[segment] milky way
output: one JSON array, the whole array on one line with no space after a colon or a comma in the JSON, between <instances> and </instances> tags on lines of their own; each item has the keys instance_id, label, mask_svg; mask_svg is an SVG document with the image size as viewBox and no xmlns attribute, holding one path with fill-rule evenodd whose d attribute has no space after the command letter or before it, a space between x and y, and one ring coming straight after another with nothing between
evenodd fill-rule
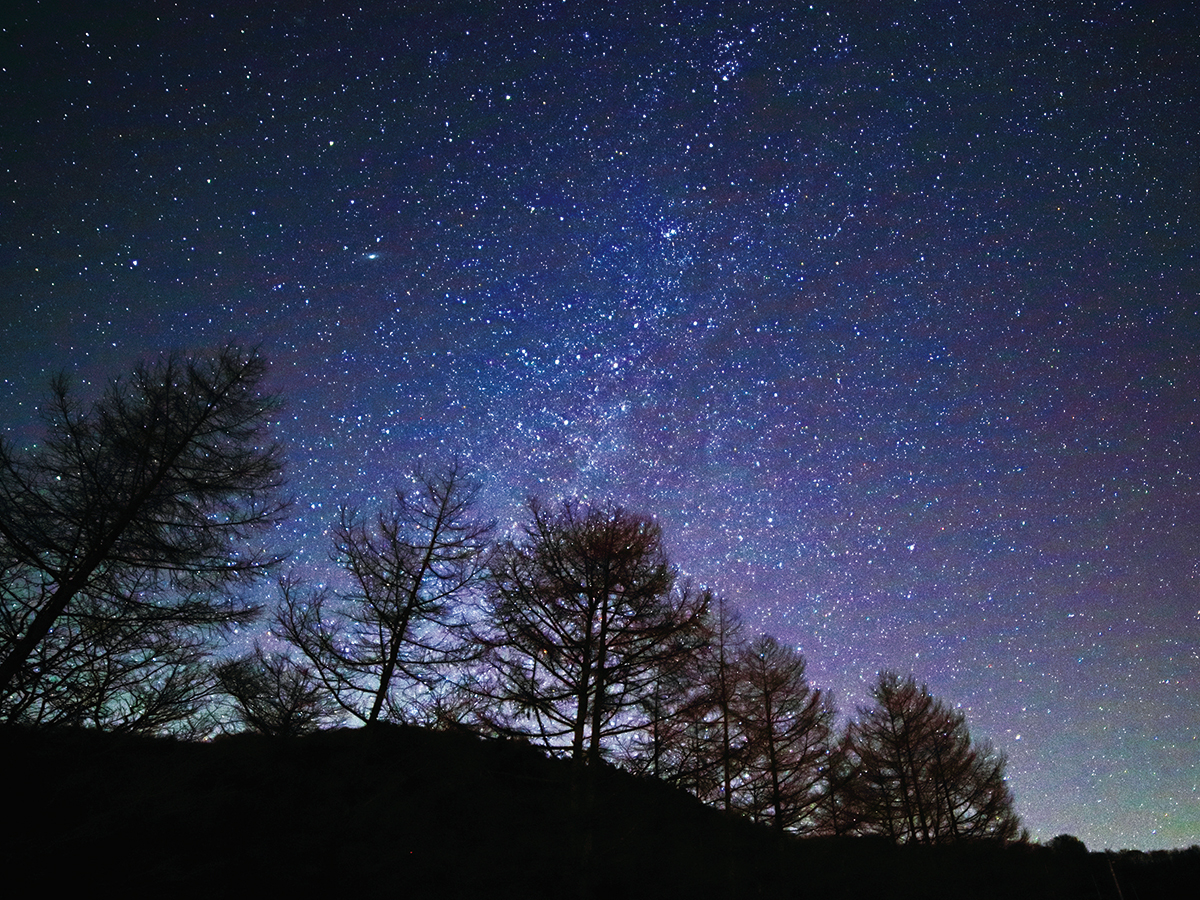
<instances>
[{"instance_id":1,"label":"milky way","mask_svg":"<svg viewBox=\"0 0 1200 900\"><path fill-rule=\"evenodd\" d=\"M260 342L287 404L275 431L288 448L296 514L284 536L306 570L327 565L327 529L340 502L380 502L416 460L463 456L483 479L486 509L505 525L519 520L524 497L610 499L659 517L680 570L734 599L752 624L803 650L812 676L851 715L881 667L913 673L1007 754L1019 811L1038 839L1069 831L1093 847L1175 847L1200 842L1200 508L1197 83L1197 22L1142 4L951 3L756 4L425 4L235 12L152 4L96 14L89 4L43 4L3 13L0 248L6 435L28 444L36 402L52 373L66 366L86 391L162 347Z\"/></svg>"}]
</instances>

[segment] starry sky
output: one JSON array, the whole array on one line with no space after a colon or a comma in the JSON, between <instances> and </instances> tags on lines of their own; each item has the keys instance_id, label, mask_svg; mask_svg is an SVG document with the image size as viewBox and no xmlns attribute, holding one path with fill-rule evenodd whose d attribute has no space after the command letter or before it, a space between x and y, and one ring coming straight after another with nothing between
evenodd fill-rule
<instances>
[{"instance_id":1,"label":"starry sky","mask_svg":"<svg viewBox=\"0 0 1200 900\"><path fill-rule=\"evenodd\" d=\"M1169 3L917 2L425 2L404 4L157 4L13 3L0 14L0 378L4 433L20 446L37 436L35 410L52 374L66 367L84 397L148 352L238 342L261 345L287 404L274 431L287 448L295 513L282 534L301 569L320 576L338 503L380 503L416 461L462 456L483 479L483 509L505 526L519 520L524 497L608 499L657 516L679 569L733 599L749 623L804 651L811 678L852 715L882 667L913 673L1007 755L1019 812L1037 839L1071 832L1093 848L1171 848L1200 842L1200 302L1196 255L1200 206L1198 21Z\"/></svg>"}]
</instances>

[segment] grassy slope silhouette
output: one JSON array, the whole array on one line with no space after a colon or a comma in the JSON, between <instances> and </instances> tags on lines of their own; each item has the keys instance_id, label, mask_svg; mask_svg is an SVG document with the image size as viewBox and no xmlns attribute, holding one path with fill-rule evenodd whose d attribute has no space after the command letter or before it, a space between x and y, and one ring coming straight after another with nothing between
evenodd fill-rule
<instances>
[{"instance_id":1,"label":"grassy slope silhouette","mask_svg":"<svg viewBox=\"0 0 1200 900\"><path fill-rule=\"evenodd\" d=\"M243 734L201 744L82 731L44 732L0 728L0 750L8 784L4 807L12 836L4 844L10 867L33 872L39 883L83 890L104 886L174 897L259 891L338 896L375 892L412 897L503 897L574 896L579 882L570 797L571 765L525 744L398 725L368 730L336 730L287 741ZM1132 897L1184 896L1200 882L1200 850L1114 855L1061 852L1038 846L897 847L878 839L786 839L781 845L767 828L723 814L664 784L606 767L600 777L595 825L596 896L673 898L742 897L910 898L953 897L1087 898Z\"/></svg>"}]
</instances>

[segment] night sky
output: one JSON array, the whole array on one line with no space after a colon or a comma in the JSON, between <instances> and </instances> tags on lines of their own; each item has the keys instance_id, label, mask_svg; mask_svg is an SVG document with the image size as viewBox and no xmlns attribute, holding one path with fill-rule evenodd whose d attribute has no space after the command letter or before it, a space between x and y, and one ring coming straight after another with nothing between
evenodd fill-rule
<instances>
[{"instance_id":1,"label":"night sky","mask_svg":"<svg viewBox=\"0 0 1200 900\"><path fill-rule=\"evenodd\" d=\"M1200 842L1200 305L1196 252L1200 218L1200 27L1167 4L1010 2L685 3L420 3L264 10L270 4L7 4L0 18L0 371L4 433L21 447L35 438L35 409L54 371L72 371L84 396L149 352L237 342L261 345L287 404L275 433L287 447L295 514L282 535L302 572L322 578L337 504L384 501L415 461L462 455L483 480L485 512L511 526L525 497L608 499L659 518L679 569L733 599L751 625L799 648L844 715L863 702L881 667L913 673L1007 755L1019 812L1037 839L1072 832L1094 849L1178 847Z\"/></svg>"}]
</instances>

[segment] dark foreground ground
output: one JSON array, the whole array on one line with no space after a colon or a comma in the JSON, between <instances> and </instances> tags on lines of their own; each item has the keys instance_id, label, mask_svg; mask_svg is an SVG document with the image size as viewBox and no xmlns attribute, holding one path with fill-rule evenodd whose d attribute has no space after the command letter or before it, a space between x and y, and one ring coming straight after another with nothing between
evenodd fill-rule
<instances>
[{"instance_id":1,"label":"dark foreground ground","mask_svg":"<svg viewBox=\"0 0 1200 900\"><path fill-rule=\"evenodd\" d=\"M580 855L586 836L572 814L571 766L520 743L404 727L384 727L374 731L330 731L287 742L245 735L199 744L82 732L39 733L0 728L4 860L11 884L19 870L33 873L40 891L53 886L74 892L106 887L133 896L187 897L220 895L523 898L578 896L582 886ZM598 785L592 847L593 879L583 888L603 898L985 898L1127 900L1200 896L1200 848L1168 852L1103 854L1024 845L931 848L899 847L871 839L790 839L780 845L767 830L725 815L657 782L605 769Z\"/></svg>"}]
</instances>

